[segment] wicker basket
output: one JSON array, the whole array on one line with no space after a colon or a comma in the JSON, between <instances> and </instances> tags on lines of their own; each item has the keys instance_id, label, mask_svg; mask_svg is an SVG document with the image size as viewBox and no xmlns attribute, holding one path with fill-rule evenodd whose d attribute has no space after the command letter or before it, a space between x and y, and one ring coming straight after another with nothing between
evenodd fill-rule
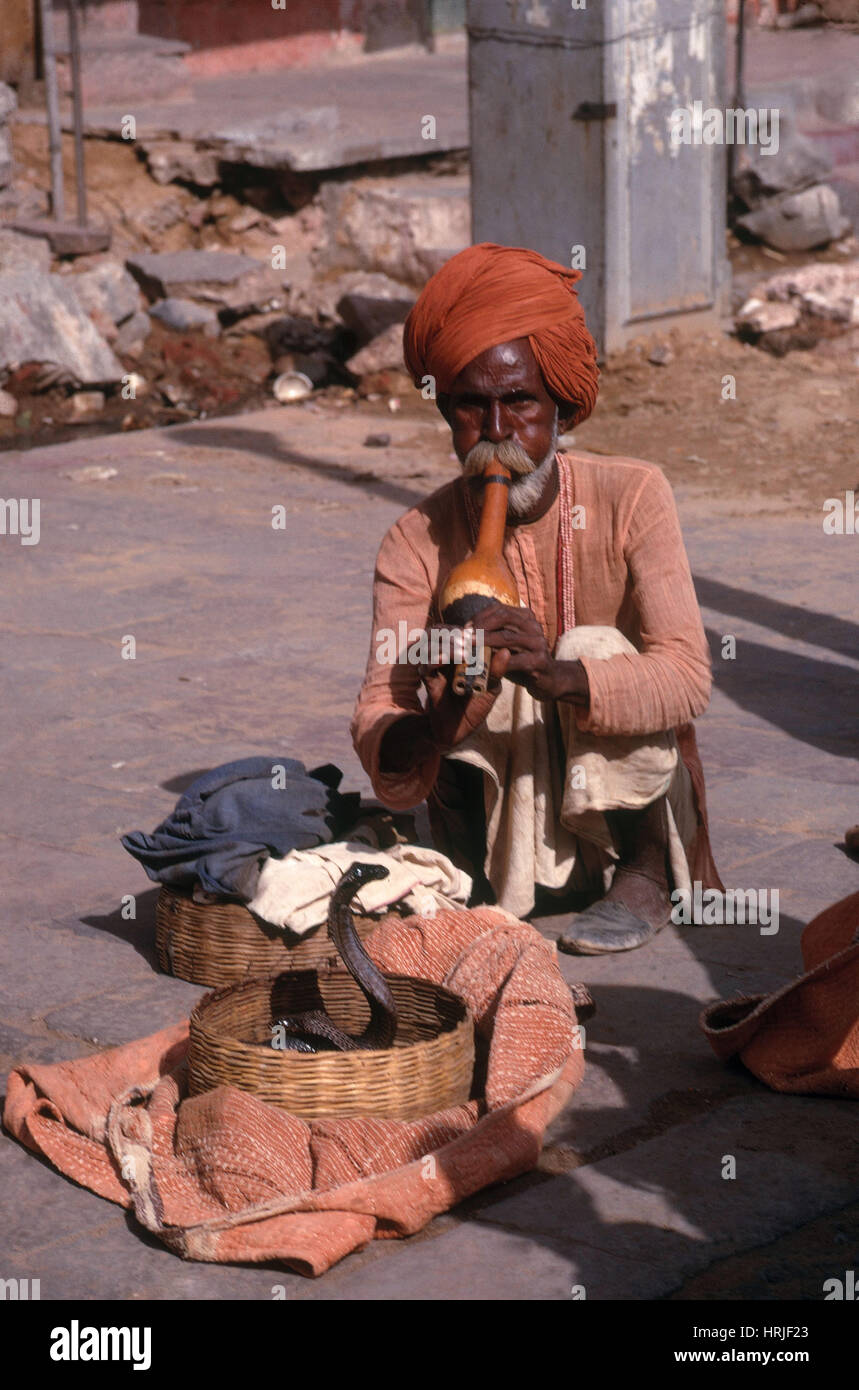
<instances>
[{"instance_id":1,"label":"wicker basket","mask_svg":"<svg viewBox=\"0 0 859 1390\"><path fill-rule=\"evenodd\" d=\"M261 923L241 904L226 902L202 905L195 902L191 895L162 885L156 904L156 943L159 966L165 972L193 983L215 987L234 983L274 971L299 970L320 966L337 955L324 924L301 936ZM354 921L359 937L366 937L376 924L376 919L355 914Z\"/></svg>"},{"instance_id":2,"label":"wicker basket","mask_svg":"<svg viewBox=\"0 0 859 1390\"><path fill-rule=\"evenodd\" d=\"M200 1000L191 1014L189 1064L191 1095L222 1085L236 1086L303 1119L365 1115L410 1120L467 1101L471 1093L474 1064L474 1026L462 999L426 980L394 975L387 976L398 1010L398 1029L394 1047L384 1050L306 1054L278 1050L272 1046L272 1019L323 1006L337 1025L356 1036L369 1022L369 1006L357 983L341 968L282 973L215 991Z\"/></svg>"}]
</instances>

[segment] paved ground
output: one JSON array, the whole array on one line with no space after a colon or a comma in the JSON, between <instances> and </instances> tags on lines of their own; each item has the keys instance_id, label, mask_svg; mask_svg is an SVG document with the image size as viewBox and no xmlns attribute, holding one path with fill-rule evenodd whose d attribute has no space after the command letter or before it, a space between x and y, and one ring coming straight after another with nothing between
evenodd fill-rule
<instances>
[{"instance_id":1,"label":"paved ground","mask_svg":"<svg viewBox=\"0 0 859 1390\"><path fill-rule=\"evenodd\" d=\"M649 949L616 959L562 960L564 975L592 983L599 1011L587 1029L586 1082L552 1129L538 1172L480 1195L409 1242L377 1244L313 1283L284 1271L184 1264L137 1230L117 1208L70 1183L3 1135L0 1139L0 1276L40 1278L44 1299L270 1298L279 1283L291 1298L565 1299L581 1283L591 1299L675 1297L821 1298L823 1280L859 1266L855 1104L772 1094L743 1071L718 1064L696 1027L701 1004L718 996L775 988L798 972L800 927L818 910L859 886L859 869L838 848L845 828L859 820L855 719L859 647L855 612L856 536L824 536L819 510L802 517L767 511L765 483L753 502L680 489L677 497L715 657L716 692L698 731L706 767L717 860L728 885L780 890L781 927L773 937L748 927L669 929ZM67 1058L146 1033L184 1016L200 990L157 973L153 959L153 890L117 842L120 831L156 824L190 774L239 755L275 752L342 765L347 786L368 789L348 742L347 723L366 655L372 566L377 540L398 512L442 481L423 423L392 416L388 450L361 448L366 422L348 412L293 408L4 456L0 462L0 496L41 498L39 545L1 536L4 794L0 819L5 959L0 985L0 1064ZM98 462L119 470L109 481L76 482L68 472ZM124 893L137 894L138 920L122 921L118 904ZM271 529L271 507L287 506L286 530ZM737 636L736 661L720 659L725 634ZM736 1181L720 1177L727 1153L737 1157ZM121 643L135 636L136 660L123 660Z\"/></svg>"},{"instance_id":2,"label":"paved ground","mask_svg":"<svg viewBox=\"0 0 859 1390\"><path fill-rule=\"evenodd\" d=\"M371 161L440 154L469 146L464 36L444 36L433 55L416 46L303 68L191 78L180 95L152 98L145 89L110 104L87 103L86 130L117 139L127 112L136 118L136 139L146 142L166 137L194 141L215 149L225 161L304 172L345 167ZM422 132L421 120L428 113L436 116L436 137L429 146ZM28 118L45 118L36 110ZM64 117L70 128L71 110Z\"/></svg>"},{"instance_id":3,"label":"paved ground","mask_svg":"<svg viewBox=\"0 0 859 1390\"><path fill-rule=\"evenodd\" d=\"M176 93L151 91L144 66L136 89L131 66L124 96L112 102L86 101L86 131L116 139L129 112L136 118L136 138L143 142L173 137L217 149L225 160L257 166L308 172L342 168L371 161L438 154L468 148L467 42L463 33L440 36L433 55L416 45L378 53L332 57L317 65L291 69L210 76L185 75ZM857 74L859 34L828 27L785 32L751 31L746 38L746 105L799 104L801 127L820 140L840 166L859 162ZM734 94L734 45L732 28L726 51L726 100ZM436 115L436 136L429 148L420 125L426 112ZM45 112L36 106L23 118L42 122ZM71 129L71 107L64 111L65 128Z\"/></svg>"}]
</instances>

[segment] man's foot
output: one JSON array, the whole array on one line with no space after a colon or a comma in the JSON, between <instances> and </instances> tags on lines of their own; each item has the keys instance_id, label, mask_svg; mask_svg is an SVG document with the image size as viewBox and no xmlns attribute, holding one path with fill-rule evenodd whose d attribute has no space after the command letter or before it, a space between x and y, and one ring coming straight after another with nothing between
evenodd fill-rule
<instances>
[{"instance_id":1,"label":"man's foot","mask_svg":"<svg viewBox=\"0 0 859 1390\"><path fill-rule=\"evenodd\" d=\"M560 950L575 954L600 954L634 949L646 943L671 921L671 902L669 884L667 807L664 796L640 812L627 811L608 813L620 852L620 860L609 890L602 899L574 918L557 943Z\"/></svg>"},{"instance_id":2,"label":"man's foot","mask_svg":"<svg viewBox=\"0 0 859 1390\"><path fill-rule=\"evenodd\" d=\"M573 954L599 954L631 950L648 942L670 918L670 914L664 921L648 921L636 915L620 901L606 897L575 917L568 928L558 940L558 949Z\"/></svg>"}]
</instances>

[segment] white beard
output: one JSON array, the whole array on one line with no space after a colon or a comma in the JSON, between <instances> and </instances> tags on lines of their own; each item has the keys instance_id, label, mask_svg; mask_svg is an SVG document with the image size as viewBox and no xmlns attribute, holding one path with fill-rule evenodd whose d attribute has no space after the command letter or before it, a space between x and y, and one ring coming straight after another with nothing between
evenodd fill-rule
<instances>
[{"instance_id":1,"label":"white beard","mask_svg":"<svg viewBox=\"0 0 859 1390\"><path fill-rule=\"evenodd\" d=\"M511 484L508 499L508 511L516 517L524 516L538 504L548 483L555 460L555 446L539 465L530 473L518 479Z\"/></svg>"}]
</instances>

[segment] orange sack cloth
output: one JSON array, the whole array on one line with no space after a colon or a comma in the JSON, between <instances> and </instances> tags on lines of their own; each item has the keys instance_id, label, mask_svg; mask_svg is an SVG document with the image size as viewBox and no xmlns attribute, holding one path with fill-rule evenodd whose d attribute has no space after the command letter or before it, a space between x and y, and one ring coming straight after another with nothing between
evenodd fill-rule
<instances>
[{"instance_id":1,"label":"orange sack cloth","mask_svg":"<svg viewBox=\"0 0 859 1390\"><path fill-rule=\"evenodd\" d=\"M9 1076L3 1124L12 1135L76 1182L115 1202L132 1207L138 1222L184 1258L213 1262L281 1261L303 1274L317 1275L373 1239L408 1236L478 1189L532 1169L539 1158L545 1127L570 1098L584 1072L571 996L558 967L555 947L531 927L492 907L472 911L440 910L435 917L384 918L364 944L384 971L432 979L465 999L475 1021L476 1037L488 1047L484 1097L411 1122L362 1117L305 1121L229 1085L189 1098L186 1062L189 1025L182 1023L135 1042L78 1060L49 1065L20 1065Z\"/></svg>"},{"instance_id":2,"label":"orange sack cloth","mask_svg":"<svg viewBox=\"0 0 859 1390\"><path fill-rule=\"evenodd\" d=\"M773 994L711 1004L701 1015L701 1025L716 1054L724 1061L736 1055L755 1075L773 1089L784 1092L859 1098L859 892L827 908L804 928L801 944L806 974Z\"/></svg>"},{"instance_id":3,"label":"orange sack cloth","mask_svg":"<svg viewBox=\"0 0 859 1390\"><path fill-rule=\"evenodd\" d=\"M591 414L597 399L599 375L596 350L574 287L582 272L553 263L533 250L480 243L457 254L431 278L408 316L404 330L404 357L417 387L428 374L435 378L436 392L447 393L463 368L486 349L527 336L551 396L576 405L575 425Z\"/></svg>"}]
</instances>

